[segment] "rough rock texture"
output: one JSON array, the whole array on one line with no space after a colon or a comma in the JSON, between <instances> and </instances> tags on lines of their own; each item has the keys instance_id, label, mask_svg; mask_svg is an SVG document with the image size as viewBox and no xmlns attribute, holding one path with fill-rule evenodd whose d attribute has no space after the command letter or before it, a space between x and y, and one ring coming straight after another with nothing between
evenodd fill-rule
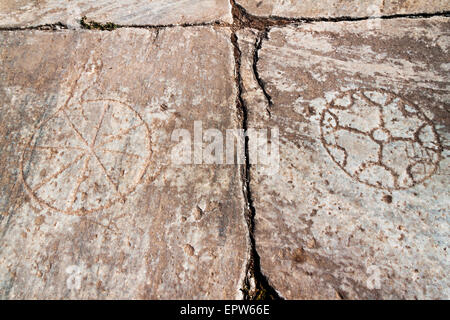
<instances>
[{"instance_id":1,"label":"rough rock texture","mask_svg":"<svg viewBox=\"0 0 450 320\"><path fill-rule=\"evenodd\" d=\"M1 119L0 162L1 191L0 196L0 297L9 299L28 298L206 298L238 298L248 258L247 229L244 217L240 170L237 166L193 165L175 165L169 156L178 143L171 140L172 130L182 127L192 133L194 120L203 122L203 127L223 130L240 126L235 110L236 88L234 80L234 62L229 29L205 27L177 28L162 30L121 29L111 32L89 31L23 31L0 32L0 115Z\"/></svg>"},{"instance_id":2,"label":"rough rock texture","mask_svg":"<svg viewBox=\"0 0 450 320\"><path fill-rule=\"evenodd\" d=\"M241 0L236 0L236 2L247 10L251 14L261 16L274 16L294 18L345 17L364 17L403 14L430 13L442 12L450 10L450 3L446 0L416 1L418 0L364 0L360 1L338 0Z\"/></svg>"},{"instance_id":3,"label":"rough rock texture","mask_svg":"<svg viewBox=\"0 0 450 320\"><path fill-rule=\"evenodd\" d=\"M266 34L251 30L239 31L238 36L242 55L241 66L243 97L249 112L249 127L280 128L280 168L278 174L264 175L258 165L251 167L251 193L255 210L255 239L263 273L282 296L289 299L306 298L407 298L450 299L450 290L448 245L450 239L449 198L450 157L449 72L450 20L446 18L432 18L371 21L308 24L300 27L275 27Z\"/></svg>"},{"instance_id":4,"label":"rough rock texture","mask_svg":"<svg viewBox=\"0 0 450 320\"><path fill-rule=\"evenodd\" d=\"M23 27L47 24L63 23L72 26L77 26L80 19L86 15L88 19L100 22L111 22L124 25L156 25L205 23L218 21L231 22L230 4L228 0L126 0L116 1L94 0L77 0L73 1L63 0L40 0L36 1L20 0L1 0L0 5L0 27Z\"/></svg>"}]
</instances>

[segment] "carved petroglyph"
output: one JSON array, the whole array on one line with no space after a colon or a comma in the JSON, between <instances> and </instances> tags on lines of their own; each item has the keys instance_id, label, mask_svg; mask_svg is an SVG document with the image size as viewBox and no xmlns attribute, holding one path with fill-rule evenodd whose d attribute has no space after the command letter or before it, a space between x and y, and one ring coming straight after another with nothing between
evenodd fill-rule
<instances>
[{"instance_id":1,"label":"carved petroglyph","mask_svg":"<svg viewBox=\"0 0 450 320\"><path fill-rule=\"evenodd\" d=\"M442 147L437 133L432 122L413 104L391 93L378 90L353 90L342 93L332 101L324 111L321 118L321 136L324 147L335 163L350 176L360 182L379 188L388 190L409 188L430 178L437 170L441 157Z\"/></svg>"},{"instance_id":2,"label":"carved petroglyph","mask_svg":"<svg viewBox=\"0 0 450 320\"><path fill-rule=\"evenodd\" d=\"M149 164L149 158L151 153L149 128L138 112L128 105L120 101L111 99L101 99L99 100L83 100L79 103L61 107L51 116L38 125L36 131L25 146L21 159L20 168L25 188L32 197L44 207L70 215L83 215L107 208L119 201L124 202L127 195L133 192L142 179Z\"/></svg>"}]
</instances>

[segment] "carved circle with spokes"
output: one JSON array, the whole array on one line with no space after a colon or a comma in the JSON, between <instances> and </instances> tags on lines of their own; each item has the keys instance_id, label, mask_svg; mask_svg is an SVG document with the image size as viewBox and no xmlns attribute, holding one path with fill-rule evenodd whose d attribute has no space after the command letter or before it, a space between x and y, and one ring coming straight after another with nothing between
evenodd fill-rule
<instances>
[{"instance_id":1,"label":"carved circle with spokes","mask_svg":"<svg viewBox=\"0 0 450 320\"><path fill-rule=\"evenodd\" d=\"M149 127L136 110L121 101L110 99L99 99L97 100L86 100L79 104L74 104L60 108L38 125L35 132L26 144L20 162L21 175L26 190L32 198L44 207L70 215L83 215L107 208L118 202L124 202L129 194L133 192L141 181L149 164L151 153L151 139Z\"/></svg>"}]
</instances>

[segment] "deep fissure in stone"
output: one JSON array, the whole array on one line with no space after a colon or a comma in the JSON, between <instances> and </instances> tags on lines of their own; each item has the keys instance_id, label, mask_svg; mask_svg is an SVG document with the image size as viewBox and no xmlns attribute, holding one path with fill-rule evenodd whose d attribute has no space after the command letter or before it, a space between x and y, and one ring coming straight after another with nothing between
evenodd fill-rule
<instances>
[{"instance_id":1,"label":"deep fissure in stone","mask_svg":"<svg viewBox=\"0 0 450 320\"><path fill-rule=\"evenodd\" d=\"M245 216L248 228L250 244L250 255L246 272L246 277L244 281L242 290L245 300L258 300L281 299L277 292L269 283L266 277L262 274L260 264L260 258L256 250L256 245L254 235L255 224L254 219L256 213L251 192L250 183L250 171L251 165L249 159L249 138L245 137L244 145L245 155L245 165L242 171L243 194L245 201ZM242 97L242 80L240 72L241 62L241 53L238 42L236 31L248 25L242 20L245 15L236 4L234 0L230 0L232 6L233 18L233 25L231 39L234 49L236 86L238 91L236 101L238 117L242 122L242 128L244 131L248 130L248 111ZM255 45L255 53L254 66L256 69L257 55L262 37L259 37ZM271 105L271 97L267 95L269 105ZM264 91L263 83L258 81Z\"/></svg>"}]
</instances>

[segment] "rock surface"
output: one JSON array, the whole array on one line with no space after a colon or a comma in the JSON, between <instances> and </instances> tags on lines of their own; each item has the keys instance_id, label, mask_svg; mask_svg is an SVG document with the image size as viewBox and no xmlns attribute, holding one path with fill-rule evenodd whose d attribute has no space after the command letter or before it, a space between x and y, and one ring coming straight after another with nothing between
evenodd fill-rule
<instances>
[{"instance_id":1,"label":"rock surface","mask_svg":"<svg viewBox=\"0 0 450 320\"><path fill-rule=\"evenodd\" d=\"M449 198L450 157L449 72L450 20L446 18L398 19L377 21L311 23L303 26L274 27L267 33L244 29L237 34L242 55L241 68L244 101L248 109L248 127L280 128L280 166L278 174L266 175L257 164L251 167L251 193L255 210L255 242L261 261L261 270L281 296L290 299L309 298L382 299L405 298L450 299L450 290L448 244L450 239Z\"/></svg>"},{"instance_id":2,"label":"rock surface","mask_svg":"<svg viewBox=\"0 0 450 320\"><path fill-rule=\"evenodd\" d=\"M450 299L448 244L450 240L449 195L450 159L449 70L450 21L448 1L376 0L355 1L215 0L129 0L113 3L101 0L41 1L1 1L0 5L0 299L220 299L277 297L276 291L286 299L384 299L403 298ZM236 165L216 152L229 151L227 130L238 128L261 129L269 133L269 143L250 134ZM203 129L203 155L198 153L198 125ZM382 19L367 19L376 16L390 16Z\"/></svg>"},{"instance_id":3,"label":"rock surface","mask_svg":"<svg viewBox=\"0 0 450 320\"><path fill-rule=\"evenodd\" d=\"M245 218L239 166L195 165L176 165L169 156L178 142L172 142L171 135L174 129L183 128L192 134L194 121L203 121L203 126L222 130L239 127L235 106L237 92L234 80L234 62L229 29L205 27L176 28L161 30L122 29L110 32L90 31L5 31L0 33L0 115L1 119L0 164L1 189L0 198L0 296L4 299L45 298L100 298L230 299L239 298L248 257L247 229Z\"/></svg>"},{"instance_id":4,"label":"rock surface","mask_svg":"<svg viewBox=\"0 0 450 320\"><path fill-rule=\"evenodd\" d=\"M102 23L111 22L123 25L156 25L208 23L218 21L231 22L231 16L229 0L124 0L115 2L100 0L78 0L72 1L62 0L43 0L35 1L21 0L15 1L8 0L0 2L0 27L22 27L61 23L71 26L79 26L80 19L85 16L90 20Z\"/></svg>"},{"instance_id":5,"label":"rock surface","mask_svg":"<svg viewBox=\"0 0 450 320\"><path fill-rule=\"evenodd\" d=\"M235 0L238 4L245 8L248 13L259 16L273 16L293 18L313 18L358 17L366 17L403 14L430 13L442 12L450 10L450 3L446 0L417 1L415 0L366 0L360 1L336 0L304 0L300 1L294 0Z\"/></svg>"}]
</instances>

